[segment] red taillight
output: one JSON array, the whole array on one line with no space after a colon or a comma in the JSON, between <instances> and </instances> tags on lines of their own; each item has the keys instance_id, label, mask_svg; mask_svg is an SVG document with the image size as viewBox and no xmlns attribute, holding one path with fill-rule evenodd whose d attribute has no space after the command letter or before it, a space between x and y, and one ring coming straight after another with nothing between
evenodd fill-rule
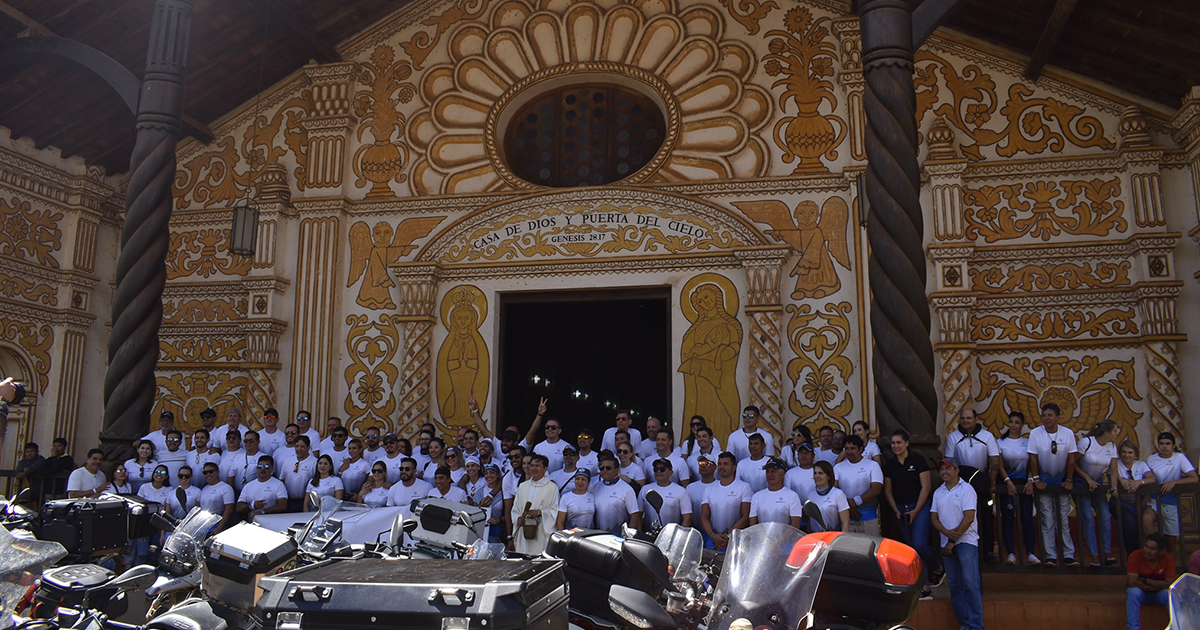
<instances>
[{"instance_id":1,"label":"red taillight","mask_svg":"<svg viewBox=\"0 0 1200 630\"><path fill-rule=\"evenodd\" d=\"M891 539L883 538L877 548L876 556L885 580L888 584L907 585L915 585L919 578L921 570L921 561L919 555L912 547Z\"/></svg>"},{"instance_id":2,"label":"red taillight","mask_svg":"<svg viewBox=\"0 0 1200 630\"><path fill-rule=\"evenodd\" d=\"M833 540L839 536L842 532L821 532L806 535L796 542L789 556L787 563L788 567L797 568L803 566L816 547L832 544Z\"/></svg>"}]
</instances>

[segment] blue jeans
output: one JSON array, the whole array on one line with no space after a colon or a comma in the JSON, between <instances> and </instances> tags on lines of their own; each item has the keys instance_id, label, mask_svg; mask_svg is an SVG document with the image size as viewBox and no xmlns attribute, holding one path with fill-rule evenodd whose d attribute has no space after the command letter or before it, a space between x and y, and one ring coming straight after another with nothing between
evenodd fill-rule
<instances>
[{"instance_id":1,"label":"blue jeans","mask_svg":"<svg viewBox=\"0 0 1200 630\"><path fill-rule=\"evenodd\" d=\"M1165 589L1160 591L1149 593L1139 588L1127 587L1127 630L1141 630L1140 617L1141 608L1145 604L1149 604L1167 607L1169 603L1169 590Z\"/></svg>"},{"instance_id":2,"label":"blue jeans","mask_svg":"<svg viewBox=\"0 0 1200 630\"><path fill-rule=\"evenodd\" d=\"M1084 541L1090 556L1096 559L1103 560L1102 555L1108 553L1112 547L1112 523L1107 500L1105 494L1094 494L1076 497L1077 508L1082 526ZM1100 526L1100 550L1097 549L1096 524L1098 518Z\"/></svg>"},{"instance_id":3,"label":"blue jeans","mask_svg":"<svg viewBox=\"0 0 1200 630\"><path fill-rule=\"evenodd\" d=\"M942 564L942 556L940 551L935 551L931 542L930 534L931 530L931 502L927 500L921 511L917 513L911 524L906 524L901 520L898 524L903 541L913 547L918 553L924 563L929 574L938 571ZM902 514L907 513L916 507L915 503L897 504Z\"/></svg>"},{"instance_id":4,"label":"blue jeans","mask_svg":"<svg viewBox=\"0 0 1200 630\"><path fill-rule=\"evenodd\" d=\"M983 630L982 605L982 586L979 565L979 555L978 546L967 544L957 544L953 547L951 555L944 557L945 572L949 583L952 604L956 617L964 630Z\"/></svg>"},{"instance_id":5,"label":"blue jeans","mask_svg":"<svg viewBox=\"0 0 1200 630\"><path fill-rule=\"evenodd\" d=\"M1019 511L1021 530L1026 552L1036 554L1037 548L1037 531L1033 516L1033 497L1022 494L1016 495L998 495L998 500L1000 505L1004 545L1007 553L1019 554L1016 539L1016 522Z\"/></svg>"}]
</instances>

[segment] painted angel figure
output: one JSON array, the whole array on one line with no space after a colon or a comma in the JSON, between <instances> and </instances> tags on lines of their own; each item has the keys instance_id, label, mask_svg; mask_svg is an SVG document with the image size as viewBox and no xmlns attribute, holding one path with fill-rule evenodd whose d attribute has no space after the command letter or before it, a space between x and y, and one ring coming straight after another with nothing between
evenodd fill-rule
<instances>
[{"instance_id":1,"label":"painted angel figure","mask_svg":"<svg viewBox=\"0 0 1200 630\"><path fill-rule=\"evenodd\" d=\"M834 293L841 287L834 261L847 269L851 269L846 232L849 216L848 206L841 197L834 196L828 199L819 210L816 203L808 200L799 202L791 214L783 201L768 200L733 203L753 221L769 224L772 228L765 233L790 245L801 255L789 275L796 278L792 299L821 298Z\"/></svg>"},{"instance_id":2,"label":"painted angel figure","mask_svg":"<svg viewBox=\"0 0 1200 630\"><path fill-rule=\"evenodd\" d=\"M363 281L356 301L359 305L372 309L390 309L396 306L391 297L390 288L396 285L389 276L387 266L412 252L416 247L412 242L428 235L444 217L410 218L400 222L394 232L389 223L383 221L376 223L372 230L365 222L359 221L350 228L349 236L351 253L350 269L347 288L361 277Z\"/></svg>"}]
</instances>

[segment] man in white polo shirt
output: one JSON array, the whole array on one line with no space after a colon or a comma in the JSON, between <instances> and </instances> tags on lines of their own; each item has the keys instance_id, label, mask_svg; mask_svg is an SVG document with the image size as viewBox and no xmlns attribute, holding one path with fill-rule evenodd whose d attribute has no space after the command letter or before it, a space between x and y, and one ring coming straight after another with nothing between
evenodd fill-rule
<instances>
[{"instance_id":1,"label":"man in white polo shirt","mask_svg":"<svg viewBox=\"0 0 1200 630\"><path fill-rule=\"evenodd\" d=\"M952 432L946 437L945 457L954 461L959 467L970 466L984 473L972 477L970 481L979 501L976 512L980 527L980 549L986 562L994 563L997 559L993 551L995 538L994 530L995 520L991 504L992 490L995 486L997 475L1002 465L998 442L992 433L981 424L974 410L968 407L961 410L958 430Z\"/></svg>"},{"instance_id":2,"label":"man in white polo shirt","mask_svg":"<svg viewBox=\"0 0 1200 630\"><path fill-rule=\"evenodd\" d=\"M1069 525L1069 516L1072 506L1068 493L1073 489L1072 479L1075 473L1077 446L1073 432L1058 425L1060 410L1055 403L1047 403L1042 406L1041 414L1043 425L1031 431L1027 448L1029 456L1028 466L1029 480L1025 487L1025 493L1032 494L1036 489L1038 505L1037 510L1045 556L1043 563L1048 566L1056 566L1058 562L1056 539L1055 514L1057 510L1057 532L1061 534L1064 556L1063 562L1068 566L1078 566ZM1060 485L1064 492L1056 495L1045 491L1048 485Z\"/></svg>"},{"instance_id":3,"label":"man in white polo shirt","mask_svg":"<svg viewBox=\"0 0 1200 630\"><path fill-rule=\"evenodd\" d=\"M287 508L288 494L283 482L273 477L274 467L274 457L266 455L259 456L256 470L257 478L247 483L240 495L236 510L243 515L246 521L253 521L258 514L270 514L282 512Z\"/></svg>"},{"instance_id":4,"label":"man in white polo shirt","mask_svg":"<svg viewBox=\"0 0 1200 630\"><path fill-rule=\"evenodd\" d=\"M952 605L962 630L983 630L982 595L982 586L979 568L978 531L975 508L977 504L977 498L972 487L959 479L958 468L952 460L944 459L937 463L938 470L944 484L934 492L931 510L931 522L935 529L940 532L940 541L943 552L945 572L950 585Z\"/></svg>"},{"instance_id":5,"label":"man in white polo shirt","mask_svg":"<svg viewBox=\"0 0 1200 630\"><path fill-rule=\"evenodd\" d=\"M642 440L642 433L637 429L632 427L632 416L630 410L621 410L617 412L615 419L616 426L607 428L602 438L601 450L608 450L615 453L616 443L616 434L618 430L625 430L629 435L630 443L636 452Z\"/></svg>"},{"instance_id":6,"label":"man in white polo shirt","mask_svg":"<svg viewBox=\"0 0 1200 630\"><path fill-rule=\"evenodd\" d=\"M639 495L639 502L645 517L643 521L644 528L648 531L652 529L656 523L664 526L669 523L676 523L686 527L691 527L692 519L692 509L691 502L684 487L673 481L673 461L667 458L660 458L653 461L651 471L655 482L642 486ZM647 499L650 490L656 492L662 500L662 508L657 512Z\"/></svg>"},{"instance_id":7,"label":"man in white polo shirt","mask_svg":"<svg viewBox=\"0 0 1200 630\"><path fill-rule=\"evenodd\" d=\"M775 455L774 441L769 432L759 426L761 416L758 406L750 405L744 408L741 416L742 420L742 426L731 433L726 442L726 450L734 454L739 463L750 455L748 444L749 436L756 434L761 435L765 445L765 455L770 456Z\"/></svg>"},{"instance_id":8,"label":"man in white polo shirt","mask_svg":"<svg viewBox=\"0 0 1200 630\"><path fill-rule=\"evenodd\" d=\"M634 529L640 528L642 521L642 512L632 487L619 477L619 464L614 457L604 455L599 458L599 478L590 490L594 494L596 514L595 518L596 528L619 534L621 530L621 525L626 523Z\"/></svg>"},{"instance_id":9,"label":"man in white polo shirt","mask_svg":"<svg viewBox=\"0 0 1200 630\"><path fill-rule=\"evenodd\" d=\"M800 529L802 518L801 502L797 494L784 486L787 464L779 457L770 457L763 466L766 476L767 487L753 495L751 501L750 522L751 526L761 523L775 522L789 524L793 527Z\"/></svg>"}]
</instances>

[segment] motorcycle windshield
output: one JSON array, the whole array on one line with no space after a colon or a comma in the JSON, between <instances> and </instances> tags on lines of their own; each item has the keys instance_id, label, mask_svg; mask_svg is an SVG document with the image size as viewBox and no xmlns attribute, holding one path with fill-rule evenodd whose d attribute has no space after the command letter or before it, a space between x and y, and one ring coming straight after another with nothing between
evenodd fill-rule
<instances>
[{"instance_id":1,"label":"motorcycle windshield","mask_svg":"<svg viewBox=\"0 0 1200 630\"><path fill-rule=\"evenodd\" d=\"M303 550L309 552L317 552L327 548L331 542L329 538L332 532L326 527L331 519L340 523L341 530L349 529L355 522L369 515L371 511L370 507L350 502L340 501L330 496L322 497L317 513L312 519L298 542L299 547Z\"/></svg>"},{"instance_id":2,"label":"motorcycle windshield","mask_svg":"<svg viewBox=\"0 0 1200 630\"><path fill-rule=\"evenodd\" d=\"M198 568L203 559L202 544L208 534L220 521L221 517L195 506L184 519L179 522L164 544L159 563L160 567L175 575L185 575Z\"/></svg>"},{"instance_id":3,"label":"motorcycle windshield","mask_svg":"<svg viewBox=\"0 0 1200 630\"><path fill-rule=\"evenodd\" d=\"M702 559L703 540L700 532L692 528L685 528L672 522L662 529L656 538L655 544L667 558L671 579L685 579L693 576L697 571Z\"/></svg>"},{"instance_id":4,"label":"motorcycle windshield","mask_svg":"<svg viewBox=\"0 0 1200 630\"><path fill-rule=\"evenodd\" d=\"M1172 585L1169 592L1170 630L1200 630L1200 576L1188 573L1184 573Z\"/></svg>"},{"instance_id":5,"label":"motorcycle windshield","mask_svg":"<svg viewBox=\"0 0 1200 630\"><path fill-rule=\"evenodd\" d=\"M811 539L797 546L804 533L783 523L764 523L742 530L735 530L732 534L720 578L714 594L712 619L707 630L787 630L796 628L812 606L827 556L827 545L822 541Z\"/></svg>"},{"instance_id":6,"label":"motorcycle windshield","mask_svg":"<svg viewBox=\"0 0 1200 630\"><path fill-rule=\"evenodd\" d=\"M12 624L11 613L25 596L43 572L67 555L67 551L60 543L40 541L30 537L16 537L0 525L0 573L3 577L0 581L0 612L0 628L7 627Z\"/></svg>"}]
</instances>

